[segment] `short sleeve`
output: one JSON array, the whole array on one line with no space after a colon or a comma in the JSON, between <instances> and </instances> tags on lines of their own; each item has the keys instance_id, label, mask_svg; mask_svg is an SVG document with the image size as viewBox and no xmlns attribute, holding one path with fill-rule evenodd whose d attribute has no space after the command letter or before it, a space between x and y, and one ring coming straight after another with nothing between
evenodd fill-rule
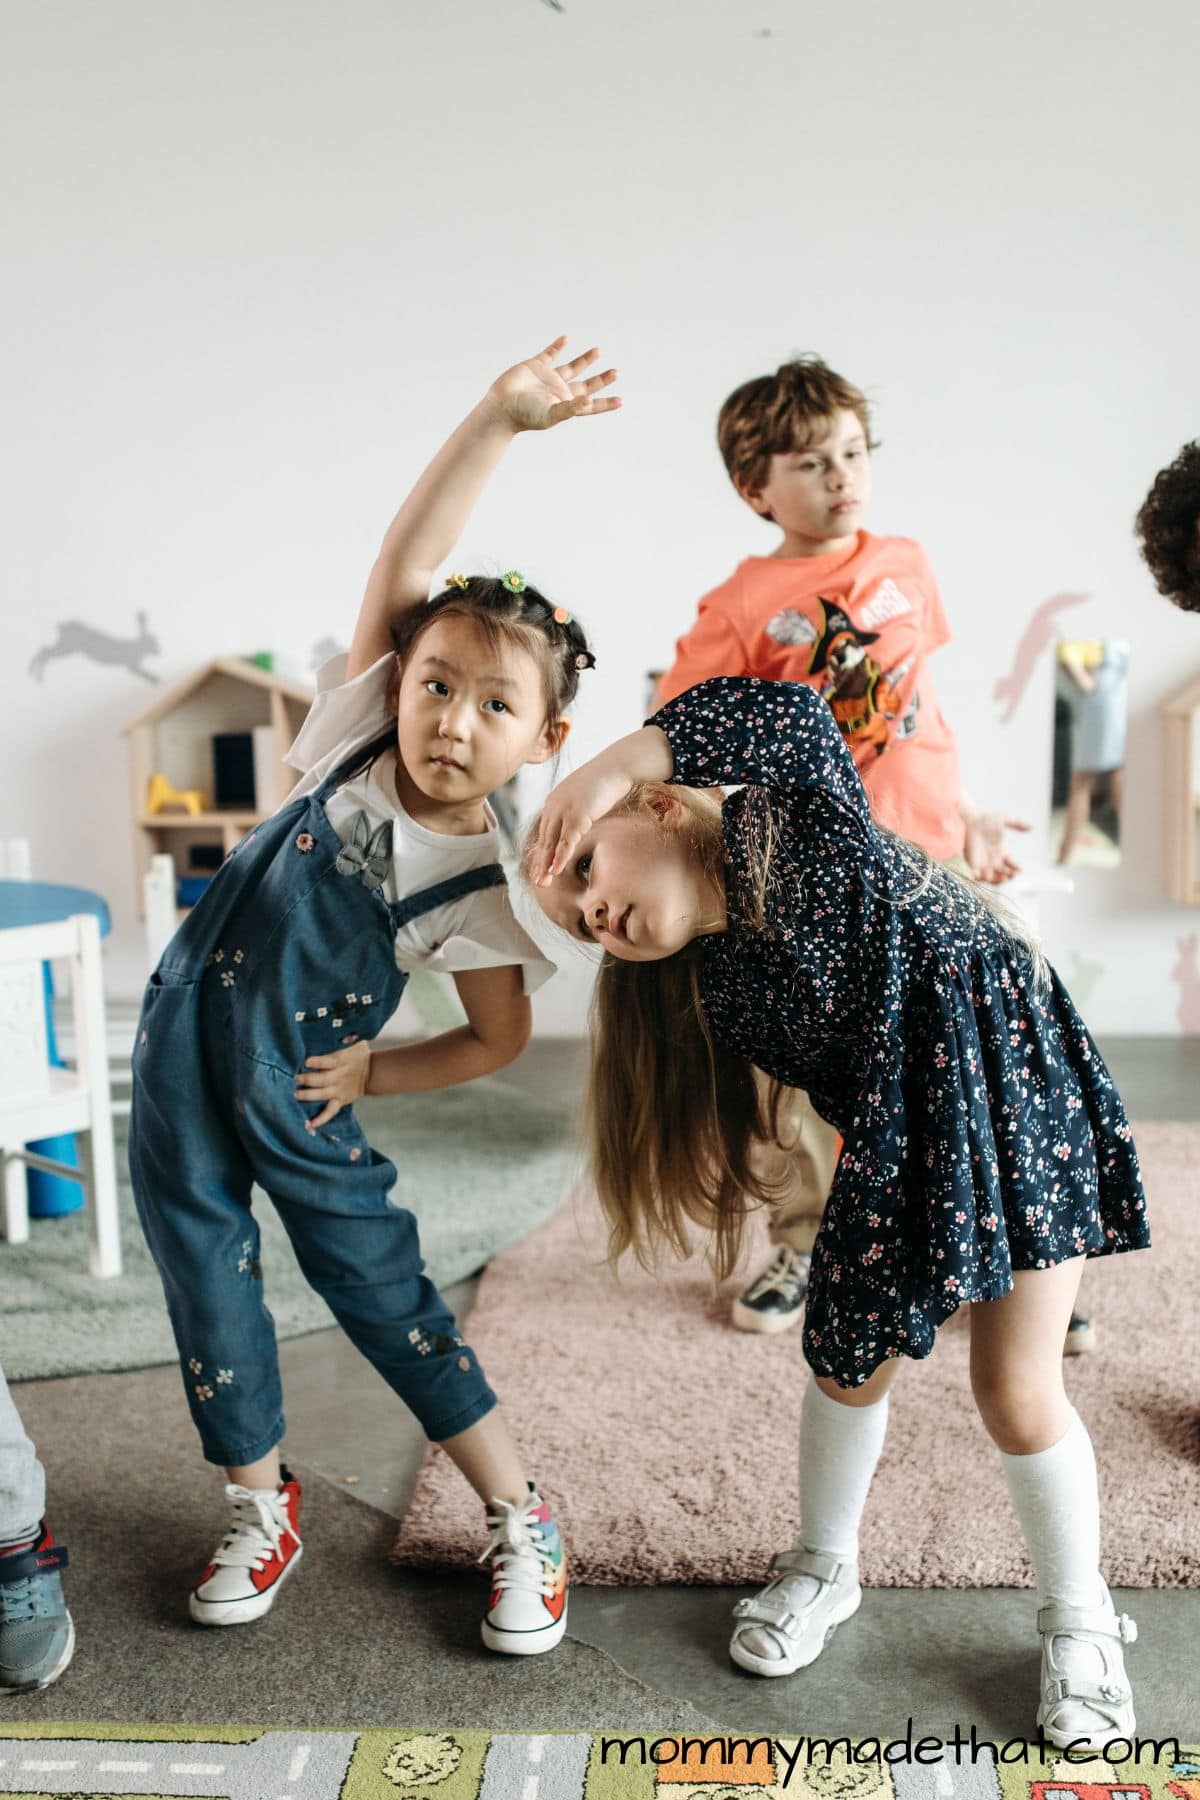
<instances>
[{"instance_id":1,"label":"short sleeve","mask_svg":"<svg viewBox=\"0 0 1200 1800\"><path fill-rule=\"evenodd\" d=\"M333 658L319 670L316 695L305 721L283 760L303 775L292 791L291 799L314 790L337 765L382 734L393 718L387 706L387 689L394 657L389 652L352 680L345 680L346 656Z\"/></svg>"},{"instance_id":2,"label":"short sleeve","mask_svg":"<svg viewBox=\"0 0 1200 1800\"><path fill-rule=\"evenodd\" d=\"M465 915L459 918L453 931L433 954L421 958L419 966L434 973L452 974L479 969L521 965L525 995L531 995L556 972L556 967L514 917L505 887L489 888L472 897Z\"/></svg>"},{"instance_id":3,"label":"short sleeve","mask_svg":"<svg viewBox=\"0 0 1200 1800\"><path fill-rule=\"evenodd\" d=\"M659 683L659 695L662 700L669 701L688 689L715 676L748 674L749 667L746 649L736 629L726 614L715 602L715 595L726 591L720 589L700 602L697 619L691 629L677 641L674 662Z\"/></svg>"},{"instance_id":4,"label":"short sleeve","mask_svg":"<svg viewBox=\"0 0 1200 1800\"><path fill-rule=\"evenodd\" d=\"M951 642L953 636L945 612L939 586L928 556L923 554L922 582L927 595L923 635L925 652L931 652Z\"/></svg>"},{"instance_id":5,"label":"short sleeve","mask_svg":"<svg viewBox=\"0 0 1200 1800\"><path fill-rule=\"evenodd\" d=\"M813 689L803 684L751 678L718 678L694 687L657 712L647 723L659 727L669 739L675 764L674 782L699 787L745 784L787 792L818 789L870 829L870 813L862 783L828 703Z\"/></svg>"}]
</instances>

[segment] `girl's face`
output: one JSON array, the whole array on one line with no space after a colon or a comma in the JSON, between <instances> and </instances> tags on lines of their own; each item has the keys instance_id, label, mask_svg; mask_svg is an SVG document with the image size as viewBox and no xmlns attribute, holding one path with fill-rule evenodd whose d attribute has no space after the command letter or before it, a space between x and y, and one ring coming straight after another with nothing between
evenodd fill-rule
<instances>
[{"instance_id":1,"label":"girl's face","mask_svg":"<svg viewBox=\"0 0 1200 1800\"><path fill-rule=\"evenodd\" d=\"M532 890L545 915L579 941L595 943L621 960L650 961L671 956L698 936L725 929L725 898L722 884L708 874L691 835L688 814L678 801L667 800L661 816L647 804L633 813L605 815L582 837L571 862L549 885Z\"/></svg>"},{"instance_id":2,"label":"girl's face","mask_svg":"<svg viewBox=\"0 0 1200 1800\"><path fill-rule=\"evenodd\" d=\"M546 699L540 670L531 654L512 644L491 645L482 630L469 619L454 615L433 624L418 640L402 670L397 701L399 760L416 787L428 798L451 807L478 800L502 787L524 763L541 763L555 753L567 733L566 721L550 727L546 722Z\"/></svg>"}]
</instances>

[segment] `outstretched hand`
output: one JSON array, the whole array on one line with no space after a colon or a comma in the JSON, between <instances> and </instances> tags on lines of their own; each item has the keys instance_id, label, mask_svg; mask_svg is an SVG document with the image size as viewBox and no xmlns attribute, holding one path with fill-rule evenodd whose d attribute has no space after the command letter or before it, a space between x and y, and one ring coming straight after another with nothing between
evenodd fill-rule
<instances>
[{"instance_id":1,"label":"outstretched hand","mask_svg":"<svg viewBox=\"0 0 1200 1800\"><path fill-rule=\"evenodd\" d=\"M619 396L602 392L617 379L617 371L612 369L586 376L584 372L600 355L595 347L555 366L555 360L565 348L566 336L560 336L539 353L513 366L497 378L488 391L488 400L497 407L514 430L545 430L570 418L616 410L623 404Z\"/></svg>"},{"instance_id":2,"label":"outstretched hand","mask_svg":"<svg viewBox=\"0 0 1200 1800\"><path fill-rule=\"evenodd\" d=\"M981 813L966 821L964 856L971 874L975 879L988 884L1000 884L1021 873L1021 866L1015 859L1005 841L1005 830L1028 832L1032 828L1028 822L1010 818L998 813Z\"/></svg>"}]
</instances>

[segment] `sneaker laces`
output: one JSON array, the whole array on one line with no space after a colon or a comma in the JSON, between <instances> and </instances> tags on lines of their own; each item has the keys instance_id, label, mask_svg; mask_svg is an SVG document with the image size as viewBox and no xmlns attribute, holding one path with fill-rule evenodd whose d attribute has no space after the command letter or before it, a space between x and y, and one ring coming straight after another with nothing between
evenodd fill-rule
<instances>
[{"instance_id":1,"label":"sneaker laces","mask_svg":"<svg viewBox=\"0 0 1200 1800\"><path fill-rule=\"evenodd\" d=\"M498 1512L487 1514L486 1521L491 1531L489 1542L478 1559L479 1564L492 1560L494 1586L499 1590L511 1589L529 1591L550 1599L554 1592L552 1557L543 1539L542 1521L533 1517L543 1504L539 1496L532 1493L519 1505L493 1497L491 1504Z\"/></svg>"},{"instance_id":2,"label":"sneaker laces","mask_svg":"<svg viewBox=\"0 0 1200 1800\"><path fill-rule=\"evenodd\" d=\"M230 1483L225 1491L233 1506L234 1522L224 1541L211 1558L214 1565L251 1569L259 1573L267 1561L280 1554L284 1536L290 1537L300 1544L299 1534L291 1522L282 1495L275 1491L249 1489Z\"/></svg>"},{"instance_id":3,"label":"sneaker laces","mask_svg":"<svg viewBox=\"0 0 1200 1800\"><path fill-rule=\"evenodd\" d=\"M773 1291L789 1302L794 1299L807 1288L811 1258L809 1253L795 1251L786 1245L780 1245L773 1260L755 1282L747 1297L759 1298Z\"/></svg>"}]
</instances>

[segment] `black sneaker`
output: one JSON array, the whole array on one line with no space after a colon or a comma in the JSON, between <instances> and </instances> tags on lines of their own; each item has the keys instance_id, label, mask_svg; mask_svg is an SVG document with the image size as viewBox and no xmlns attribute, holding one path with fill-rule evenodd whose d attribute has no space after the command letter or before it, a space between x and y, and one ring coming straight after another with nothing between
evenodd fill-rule
<instances>
[{"instance_id":1,"label":"black sneaker","mask_svg":"<svg viewBox=\"0 0 1200 1800\"><path fill-rule=\"evenodd\" d=\"M789 1329L799 1320L803 1312L811 1265L811 1254L794 1250L784 1243L777 1248L770 1262L746 1290L732 1302L731 1321L737 1329L762 1333L775 1333Z\"/></svg>"},{"instance_id":2,"label":"black sneaker","mask_svg":"<svg viewBox=\"0 0 1200 1800\"><path fill-rule=\"evenodd\" d=\"M1096 1329L1092 1320L1078 1313L1072 1313L1069 1323L1063 1350L1063 1355L1078 1355L1093 1351L1096 1343Z\"/></svg>"},{"instance_id":3,"label":"black sneaker","mask_svg":"<svg viewBox=\"0 0 1200 1800\"><path fill-rule=\"evenodd\" d=\"M25 1548L0 1554L0 1692L17 1693L43 1689L59 1677L71 1661L75 1640L74 1626L64 1600L59 1571L68 1563L66 1547L56 1544L52 1533L43 1519L38 1537Z\"/></svg>"}]
</instances>

